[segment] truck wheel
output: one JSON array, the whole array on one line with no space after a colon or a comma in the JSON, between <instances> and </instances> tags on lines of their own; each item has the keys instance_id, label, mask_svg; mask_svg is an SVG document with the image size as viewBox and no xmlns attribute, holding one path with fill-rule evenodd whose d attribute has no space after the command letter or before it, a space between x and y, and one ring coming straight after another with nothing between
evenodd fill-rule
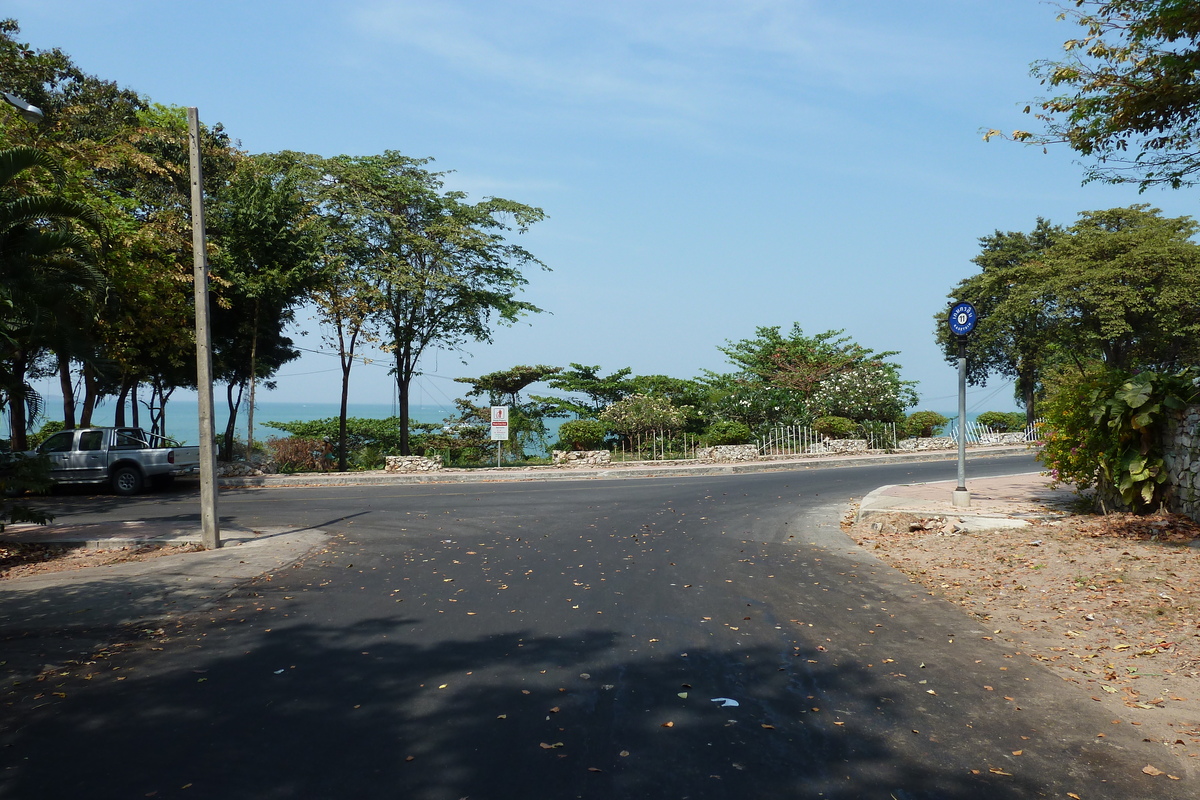
<instances>
[{"instance_id":1,"label":"truck wheel","mask_svg":"<svg viewBox=\"0 0 1200 800\"><path fill-rule=\"evenodd\" d=\"M136 467L128 466L123 466L116 469L111 476L111 481L114 492L119 495L126 496L135 495L142 490L144 481L140 471Z\"/></svg>"}]
</instances>

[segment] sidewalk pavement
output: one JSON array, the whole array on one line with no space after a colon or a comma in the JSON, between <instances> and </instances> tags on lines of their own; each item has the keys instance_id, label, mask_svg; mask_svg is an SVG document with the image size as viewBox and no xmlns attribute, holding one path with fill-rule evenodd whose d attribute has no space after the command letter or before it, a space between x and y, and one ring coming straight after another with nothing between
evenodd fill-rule
<instances>
[{"instance_id":1,"label":"sidewalk pavement","mask_svg":"<svg viewBox=\"0 0 1200 800\"><path fill-rule=\"evenodd\" d=\"M223 525L221 549L164 556L155 559L0 580L0 690L118 642L129 640L132 630L153 629L170 617L216 605L247 581L293 563L325 542L327 535L321 530L280 528L252 530ZM972 496L970 509L954 508L950 498L956 482L885 486L870 493L860 504L858 518L891 512L959 518L965 527L1009 527L1061 512L1071 495L1067 490L1048 490L1043 475L1031 473L967 481ZM598 469L444 471L430 475L356 474L352 475L298 476L222 480L222 487L533 480L726 474L906 460L949 460L950 454L897 455L713 465L660 464ZM95 548L116 548L146 544L185 544L201 542L199 525L131 521L120 523L53 523L47 526L9 525L0 535L0 542L56 543ZM1027 452L1023 448L988 449L987 456Z\"/></svg>"},{"instance_id":2,"label":"sidewalk pavement","mask_svg":"<svg viewBox=\"0 0 1200 800\"><path fill-rule=\"evenodd\" d=\"M1066 516L1077 499L1076 492L1069 486L1050 488L1048 478L1039 472L968 480L966 486L970 500L968 506L955 506L953 496L959 483L952 481L883 486L869 493L859 504L856 522L877 515L898 513L926 518L939 517L957 519L960 527L966 530L988 530L1018 528Z\"/></svg>"}]
</instances>

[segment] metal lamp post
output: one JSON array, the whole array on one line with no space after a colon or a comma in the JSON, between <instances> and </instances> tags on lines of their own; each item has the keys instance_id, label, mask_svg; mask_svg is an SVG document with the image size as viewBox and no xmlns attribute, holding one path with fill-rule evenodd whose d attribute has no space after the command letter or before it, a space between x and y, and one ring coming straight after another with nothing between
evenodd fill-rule
<instances>
[{"instance_id":1,"label":"metal lamp post","mask_svg":"<svg viewBox=\"0 0 1200 800\"><path fill-rule=\"evenodd\" d=\"M2 92L3 100L9 105L15 108L23 119L32 122L37 122L44 119L44 112L39 108L30 104L22 98L8 92Z\"/></svg>"},{"instance_id":2,"label":"metal lamp post","mask_svg":"<svg viewBox=\"0 0 1200 800\"><path fill-rule=\"evenodd\" d=\"M968 336L974 329L977 322L976 308L970 302L960 302L951 309L948 322L951 331L958 339L958 372L959 394L958 417L958 484L953 494L953 505L957 507L970 507L970 494L965 484L966 412L967 343Z\"/></svg>"}]
</instances>

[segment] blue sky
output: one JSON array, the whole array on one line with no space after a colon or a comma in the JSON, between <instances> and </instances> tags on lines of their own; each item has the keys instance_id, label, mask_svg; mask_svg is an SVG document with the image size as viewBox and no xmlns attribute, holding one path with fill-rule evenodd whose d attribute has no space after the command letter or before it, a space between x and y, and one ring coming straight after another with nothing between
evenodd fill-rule
<instances>
[{"instance_id":1,"label":"blue sky","mask_svg":"<svg viewBox=\"0 0 1200 800\"><path fill-rule=\"evenodd\" d=\"M84 69L163 103L198 107L205 123L220 122L250 153L292 149L328 155L401 151L453 172L446 182L476 198L494 194L544 208L549 217L520 240L553 271L530 273L525 298L549 312L496 332L495 342L428 356L413 402L448 404L463 387L448 380L526 364L590 364L686 378L725 367L720 344L751 336L757 326L800 324L808 334L839 328L874 350L898 350L904 378L919 381L923 409L954 410L958 377L933 345L933 318L958 280L973 273L979 237L996 230L1031 230L1038 215L1069 225L1080 211L1147 202L1172 215L1195 214L1195 194L1082 184L1071 151L982 141L980 129L1028 127L1022 106L1043 92L1028 70L1032 61L1056 57L1075 26L1056 20L1057 7L1035 0L801 0L610 2L345 0L330 2L9 0L4 8L34 48L61 47ZM281 369L276 392L259 395L262 401L336 401L339 381L334 358L308 353ZM389 403L394 391L384 365L357 367L351 393L356 402ZM1012 409L1011 390L999 380L969 394L971 410ZM301 347L321 349L316 325L307 324Z\"/></svg>"}]
</instances>

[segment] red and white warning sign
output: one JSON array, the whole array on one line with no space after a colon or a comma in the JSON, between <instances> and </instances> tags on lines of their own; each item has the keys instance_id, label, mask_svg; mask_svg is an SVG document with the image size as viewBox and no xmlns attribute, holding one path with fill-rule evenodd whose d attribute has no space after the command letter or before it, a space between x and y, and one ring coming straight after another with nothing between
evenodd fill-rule
<instances>
[{"instance_id":1,"label":"red and white warning sign","mask_svg":"<svg viewBox=\"0 0 1200 800\"><path fill-rule=\"evenodd\" d=\"M505 406L493 406L491 409L491 435L490 437L492 441L507 441L509 438L509 425L508 416L509 408Z\"/></svg>"}]
</instances>

